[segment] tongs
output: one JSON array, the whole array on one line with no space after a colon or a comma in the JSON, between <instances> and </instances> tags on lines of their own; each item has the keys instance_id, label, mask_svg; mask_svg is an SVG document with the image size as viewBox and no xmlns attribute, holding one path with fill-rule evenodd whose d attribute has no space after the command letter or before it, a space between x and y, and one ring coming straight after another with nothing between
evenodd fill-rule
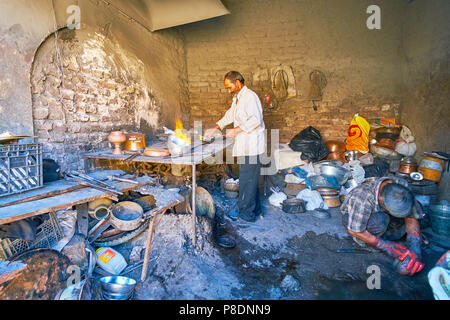
<instances>
[{"instance_id":1,"label":"tongs","mask_svg":"<svg viewBox=\"0 0 450 320\"><path fill-rule=\"evenodd\" d=\"M128 163L135 158L140 155L145 151L145 148L142 148L139 150L135 153L134 153L130 156L123 160L122 159L122 163Z\"/></svg>"}]
</instances>

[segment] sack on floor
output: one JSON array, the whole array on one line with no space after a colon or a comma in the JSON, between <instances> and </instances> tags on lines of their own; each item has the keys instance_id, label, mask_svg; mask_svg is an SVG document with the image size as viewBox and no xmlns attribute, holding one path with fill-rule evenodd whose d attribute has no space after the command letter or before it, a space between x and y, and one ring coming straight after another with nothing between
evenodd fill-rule
<instances>
[{"instance_id":1,"label":"sack on floor","mask_svg":"<svg viewBox=\"0 0 450 320\"><path fill-rule=\"evenodd\" d=\"M308 160L312 162L316 162L318 160L326 157L330 152L324 141L322 139L320 131L311 126L304 129L291 139L289 146L293 151L302 152L301 157L302 160Z\"/></svg>"}]
</instances>

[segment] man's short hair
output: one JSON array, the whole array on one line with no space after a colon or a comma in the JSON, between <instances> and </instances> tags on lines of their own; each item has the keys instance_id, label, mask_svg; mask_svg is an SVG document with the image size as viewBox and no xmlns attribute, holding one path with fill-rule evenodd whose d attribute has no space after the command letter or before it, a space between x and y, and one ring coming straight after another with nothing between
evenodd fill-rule
<instances>
[{"instance_id":1,"label":"man's short hair","mask_svg":"<svg viewBox=\"0 0 450 320\"><path fill-rule=\"evenodd\" d=\"M227 79L228 79L233 82L237 81L238 80L243 84L245 83L245 79L243 78L242 74L236 71L230 71L224 76L224 80Z\"/></svg>"}]
</instances>

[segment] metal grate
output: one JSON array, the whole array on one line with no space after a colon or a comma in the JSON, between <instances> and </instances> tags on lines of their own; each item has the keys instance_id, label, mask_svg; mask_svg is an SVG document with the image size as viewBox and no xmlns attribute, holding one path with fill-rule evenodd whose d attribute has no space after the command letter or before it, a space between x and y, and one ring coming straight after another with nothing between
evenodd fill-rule
<instances>
[{"instance_id":1,"label":"metal grate","mask_svg":"<svg viewBox=\"0 0 450 320\"><path fill-rule=\"evenodd\" d=\"M13 144L9 145L0 145L0 197L38 188L43 186L42 144Z\"/></svg>"}]
</instances>

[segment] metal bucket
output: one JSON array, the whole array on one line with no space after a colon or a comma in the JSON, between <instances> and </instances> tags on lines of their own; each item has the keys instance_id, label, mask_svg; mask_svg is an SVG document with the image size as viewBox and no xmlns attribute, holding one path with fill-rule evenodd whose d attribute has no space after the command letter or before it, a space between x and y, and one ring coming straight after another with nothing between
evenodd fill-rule
<instances>
[{"instance_id":1,"label":"metal bucket","mask_svg":"<svg viewBox=\"0 0 450 320\"><path fill-rule=\"evenodd\" d=\"M442 201L438 204L430 205L429 209L429 213L431 225L432 230L439 235L450 236L450 205L446 202Z\"/></svg>"},{"instance_id":2,"label":"metal bucket","mask_svg":"<svg viewBox=\"0 0 450 320\"><path fill-rule=\"evenodd\" d=\"M119 276L108 276L100 279L103 296L106 300L126 300L130 299L134 291L134 288L136 284L135 280L127 277Z\"/></svg>"}]
</instances>

